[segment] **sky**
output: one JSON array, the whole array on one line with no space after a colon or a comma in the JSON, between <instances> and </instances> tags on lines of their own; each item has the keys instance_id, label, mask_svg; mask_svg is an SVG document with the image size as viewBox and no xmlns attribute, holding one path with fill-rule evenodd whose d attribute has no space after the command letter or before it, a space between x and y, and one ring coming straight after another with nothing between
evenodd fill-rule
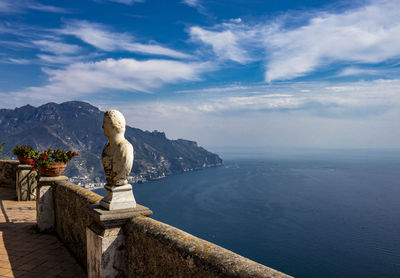
<instances>
[{"instance_id":1,"label":"sky","mask_svg":"<svg viewBox=\"0 0 400 278\"><path fill-rule=\"evenodd\" d=\"M191 0L96 0L88 1L0 0L0 108L12 109L28 104L37 106L50 102L58 103L74 100L87 101L103 110L118 109L124 114L129 125L143 129L164 131L170 139L184 138L197 141L199 145L211 148L225 147L280 148L296 147L305 148L346 148L387 149L400 148L400 1L359 1Z\"/></svg>"}]
</instances>

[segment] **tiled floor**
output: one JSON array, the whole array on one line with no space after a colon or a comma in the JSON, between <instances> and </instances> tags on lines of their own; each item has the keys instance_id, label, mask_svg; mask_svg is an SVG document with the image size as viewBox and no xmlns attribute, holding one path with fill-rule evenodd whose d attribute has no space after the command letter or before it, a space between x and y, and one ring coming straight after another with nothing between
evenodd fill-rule
<instances>
[{"instance_id":1,"label":"tiled floor","mask_svg":"<svg viewBox=\"0 0 400 278\"><path fill-rule=\"evenodd\" d=\"M61 277L72 277L77 278L86 277L85 272L55 235L45 234L38 233L35 229L36 213L35 209L36 205L35 201L17 202L15 196L15 190L0 187L0 277L30 277L34 278Z\"/></svg>"}]
</instances>

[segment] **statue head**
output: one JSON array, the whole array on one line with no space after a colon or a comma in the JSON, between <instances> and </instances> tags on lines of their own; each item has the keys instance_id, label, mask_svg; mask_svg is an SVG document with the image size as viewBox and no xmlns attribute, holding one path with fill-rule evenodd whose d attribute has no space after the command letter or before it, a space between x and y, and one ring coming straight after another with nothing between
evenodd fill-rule
<instances>
[{"instance_id":1,"label":"statue head","mask_svg":"<svg viewBox=\"0 0 400 278\"><path fill-rule=\"evenodd\" d=\"M125 132L125 128L126 122L124 117L121 112L120 112L116 110L109 110L104 113L103 122L104 135L108 137L112 136L116 134L124 134Z\"/></svg>"}]
</instances>

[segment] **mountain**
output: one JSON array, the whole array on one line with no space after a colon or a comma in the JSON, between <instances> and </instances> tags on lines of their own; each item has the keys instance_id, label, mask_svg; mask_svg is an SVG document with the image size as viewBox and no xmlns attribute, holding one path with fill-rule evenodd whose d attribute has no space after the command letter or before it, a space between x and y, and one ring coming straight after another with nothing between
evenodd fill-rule
<instances>
[{"instance_id":1,"label":"mountain","mask_svg":"<svg viewBox=\"0 0 400 278\"><path fill-rule=\"evenodd\" d=\"M78 152L80 156L73 159L67 168L66 173L69 177L83 177L84 181L100 182L105 180L101 162L101 152L108 138L103 135L102 124L103 112L88 103L75 101L58 104L54 103L48 103L37 108L29 105L14 109L0 109L0 142L6 142L4 152L10 151L16 145L30 145L39 150L60 148L66 150L72 150ZM220 157L198 146L196 142L181 139L175 140L167 139L165 133L157 131L150 132L127 126L125 136L128 141L132 143L135 151L135 156L132 174L135 182L159 178L172 174L195 170L207 167L222 165L223 161Z\"/></svg>"}]
</instances>

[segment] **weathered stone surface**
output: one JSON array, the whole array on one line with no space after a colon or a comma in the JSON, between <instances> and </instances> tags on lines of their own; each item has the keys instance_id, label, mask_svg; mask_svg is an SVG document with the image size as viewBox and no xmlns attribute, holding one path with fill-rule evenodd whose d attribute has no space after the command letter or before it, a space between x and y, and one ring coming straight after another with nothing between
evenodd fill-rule
<instances>
[{"instance_id":1,"label":"weathered stone surface","mask_svg":"<svg viewBox=\"0 0 400 278\"><path fill-rule=\"evenodd\" d=\"M23 201L36 200L36 193L37 181L36 176L37 178L37 172L33 171L33 167L29 165L20 164L17 168L16 177L16 188L17 200L19 201Z\"/></svg>"},{"instance_id":2,"label":"weathered stone surface","mask_svg":"<svg viewBox=\"0 0 400 278\"><path fill-rule=\"evenodd\" d=\"M152 211L148 208L144 206L138 204L135 208L115 210L105 210L102 206L96 205L91 205L87 207L88 212L93 218L97 224L104 228L109 228L114 227L121 226L128 222L130 218L141 216L148 216L152 215Z\"/></svg>"},{"instance_id":3,"label":"weathered stone surface","mask_svg":"<svg viewBox=\"0 0 400 278\"><path fill-rule=\"evenodd\" d=\"M59 237L76 257L82 265L87 266L87 255L89 251L89 259L93 258L94 265L99 269L98 263L112 263L112 267L121 270L120 261L126 266L124 277L239 277L243 278L258 277L271 277L282 278L290 277L280 272L257 263L216 245L201 239L168 225L144 216L131 218L123 228L123 236L120 228L106 228L96 224L94 219L86 208L88 205L99 204L102 197L88 190L67 181L58 181L53 188L55 209L56 231ZM97 246L97 250L102 250L102 254L94 250L88 251L87 235L90 242L89 245ZM112 256L120 257L111 250L118 250L119 254L123 254L121 261L112 260ZM109 247L110 253L105 252ZM115 277L121 275L114 273ZM108 277L103 275L97 277Z\"/></svg>"},{"instance_id":4,"label":"weathered stone surface","mask_svg":"<svg viewBox=\"0 0 400 278\"><path fill-rule=\"evenodd\" d=\"M36 201L37 223L39 231L43 232L44 231L49 231L53 229L55 225L54 212L54 204L53 200L52 187L44 185L37 188L37 196L38 196Z\"/></svg>"},{"instance_id":5,"label":"weathered stone surface","mask_svg":"<svg viewBox=\"0 0 400 278\"><path fill-rule=\"evenodd\" d=\"M15 188L16 186L16 176L17 168L19 164L19 161L15 160L0 160L0 186L5 187Z\"/></svg>"},{"instance_id":6,"label":"weathered stone surface","mask_svg":"<svg viewBox=\"0 0 400 278\"><path fill-rule=\"evenodd\" d=\"M40 232L46 231L50 231L54 229L56 224L55 221L55 212L54 189L56 184L61 181L67 181L68 178L65 176L51 177L39 176L37 183L36 194L37 198L36 201L37 223Z\"/></svg>"},{"instance_id":7,"label":"weathered stone surface","mask_svg":"<svg viewBox=\"0 0 400 278\"><path fill-rule=\"evenodd\" d=\"M125 237L121 227L106 229L95 224L94 224L87 228L87 270L89 278L108 277L126 277L125 273L126 265L126 258Z\"/></svg>"},{"instance_id":8,"label":"weathered stone surface","mask_svg":"<svg viewBox=\"0 0 400 278\"><path fill-rule=\"evenodd\" d=\"M194 236L168 225L146 217L138 217L130 220L132 221L127 225L126 236L126 241L128 261L128 268L127 277L219 277L277 277L281 278L289 276L243 257L228 250Z\"/></svg>"},{"instance_id":9,"label":"weathered stone surface","mask_svg":"<svg viewBox=\"0 0 400 278\"><path fill-rule=\"evenodd\" d=\"M87 257L86 227L90 226L94 220L92 218L89 214L86 208L89 205L98 204L103 197L77 185L66 181L59 181L54 188L55 213L56 225L56 231L59 237L68 248L75 256L82 265L86 267Z\"/></svg>"},{"instance_id":10,"label":"weathered stone surface","mask_svg":"<svg viewBox=\"0 0 400 278\"><path fill-rule=\"evenodd\" d=\"M133 194L132 186L129 184L124 184L126 185L114 186L105 185L106 193L105 197L101 200L100 205L104 208L111 210L117 210L135 208L137 204Z\"/></svg>"}]
</instances>

